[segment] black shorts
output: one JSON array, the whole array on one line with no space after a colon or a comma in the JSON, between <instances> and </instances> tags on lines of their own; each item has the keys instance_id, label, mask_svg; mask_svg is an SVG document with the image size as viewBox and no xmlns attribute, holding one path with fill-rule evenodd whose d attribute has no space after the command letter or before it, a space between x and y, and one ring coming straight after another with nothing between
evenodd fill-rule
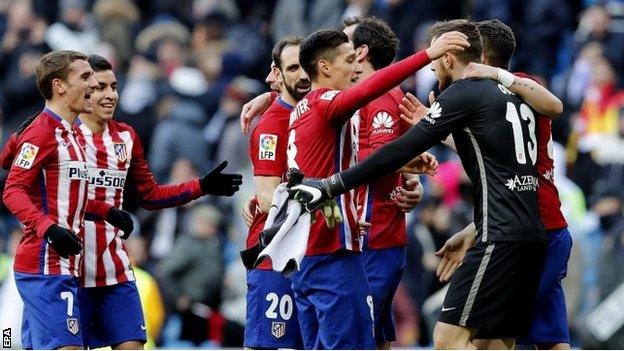
<instances>
[{"instance_id":1,"label":"black shorts","mask_svg":"<svg viewBox=\"0 0 624 351\"><path fill-rule=\"evenodd\" d=\"M464 260L452 277L439 318L440 322L479 330L477 337L486 338L516 338L526 335L531 322L533 306L537 293L543 268L546 250L546 243L532 242L511 242L479 242L468 251Z\"/></svg>"}]
</instances>

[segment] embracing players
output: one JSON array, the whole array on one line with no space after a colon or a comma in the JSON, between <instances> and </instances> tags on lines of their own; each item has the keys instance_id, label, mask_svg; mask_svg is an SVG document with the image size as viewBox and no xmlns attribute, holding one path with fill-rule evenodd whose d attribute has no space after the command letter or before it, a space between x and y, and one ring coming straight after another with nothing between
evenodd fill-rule
<instances>
[{"instance_id":1,"label":"embracing players","mask_svg":"<svg viewBox=\"0 0 624 351\"><path fill-rule=\"evenodd\" d=\"M466 258L452 278L440 317L434 331L435 348L475 348L471 341L478 330L486 330L501 338L517 338L525 333L531 319L531 309L538 287L546 249L546 237L537 211L537 189L535 117L532 110L505 86L486 79L462 79L464 71L470 62L480 62L482 52L480 35L477 26L465 20L436 23L432 29L432 46L448 32L460 31L468 37L471 46L460 52L452 51L444 54L431 65L444 90L432 105L427 116L400 138L388 144L354 167L325 179L305 181L291 190L311 210L327 199L340 195L360 184L366 183L399 168L414 156L426 150L452 133L462 162L475 187L475 221L478 235L477 244L468 251ZM509 116L505 121L500 116Z\"/></svg>"}]
</instances>

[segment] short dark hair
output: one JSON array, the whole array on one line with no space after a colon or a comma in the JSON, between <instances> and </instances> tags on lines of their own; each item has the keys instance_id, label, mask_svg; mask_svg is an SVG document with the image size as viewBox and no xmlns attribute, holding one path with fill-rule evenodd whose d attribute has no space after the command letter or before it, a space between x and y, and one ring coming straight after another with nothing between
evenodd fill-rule
<instances>
[{"instance_id":1,"label":"short dark hair","mask_svg":"<svg viewBox=\"0 0 624 351\"><path fill-rule=\"evenodd\" d=\"M52 98L52 81L58 78L64 80L66 79L69 73L69 67L75 60L85 60L88 58L84 54L76 51L66 50L62 50L58 51L52 51L42 56L36 67L37 86L44 99L48 100Z\"/></svg>"},{"instance_id":2,"label":"short dark hair","mask_svg":"<svg viewBox=\"0 0 624 351\"><path fill-rule=\"evenodd\" d=\"M481 35L483 43L483 52L490 65L502 68L508 69L511 58L512 57L516 47L516 42L514 34L511 28L496 18L476 23Z\"/></svg>"},{"instance_id":3,"label":"short dark hair","mask_svg":"<svg viewBox=\"0 0 624 351\"><path fill-rule=\"evenodd\" d=\"M445 33L455 31L461 32L467 36L470 47L465 48L463 51L453 51L453 54L463 63L475 62L480 63L483 46L479 30L475 23L469 21L464 19L458 19L449 21L437 22L435 23L430 30L430 39L437 38Z\"/></svg>"},{"instance_id":4,"label":"short dark hair","mask_svg":"<svg viewBox=\"0 0 624 351\"><path fill-rule=\"evenodd\" d=\"M355 19L353 25L356 25L353 35L353 47L357 48L363 45L369 46L368 58L374 69L377 70L385 67L392 63L396 55L399 45L399 41L396 35L388 25L388 24L376 17L365 17Z\"/></svg>"},{"instance_id":5,"label":"short dark hair","mask_svg":"<svg viewBox=\"0 0 624 351\"><path fill-rule=\"evenodd\" d=\"M112 70L112 64L105 58L99 55L88 55L87 60L94 72L100 72L108 70Z\"/></svg>"},{"instance_id":6,"label":"short dark hair","mask_svg":"<svg viewBox=\"0 0 624 351\"><path fill-rule=\"evenodd\" d=\"M299 61L302 67L311 79L316 78L318 74L317 65L321 59L333 60L337 53L337 48L341 45L349 42L347 35L340 31L333 29L325 29L316 31L308 36L301 44L300 48Z\"/></svg>"},{"instance_id":7,"label":"short dark hair","mask_svg":"<svg viewBox=\"0 0 624 351\"><path fill-rule=\"evenodd\" d=\"M278 42L274 47L272 51L272 59L275 64L275 66L281 70L282 69L281 64L282 64L281 60L281 56L282 52L286 47L291 46L299 46L304 41L303 37L299 36L287 36Z\"/></svg>"}]
</instances>

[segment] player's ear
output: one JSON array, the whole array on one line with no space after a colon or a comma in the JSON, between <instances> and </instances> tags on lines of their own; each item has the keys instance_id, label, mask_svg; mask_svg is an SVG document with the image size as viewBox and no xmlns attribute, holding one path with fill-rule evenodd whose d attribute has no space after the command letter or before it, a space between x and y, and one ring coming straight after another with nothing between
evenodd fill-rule
<instances>
[{"instance_id":1,"label":"player's ear","mask_svg":"<svg viewBox=\"0 0 624 351\"><path fill-rule=\"evenodd\" d=\"M484 53L481 53L481 55L480 59L482 64L489 64L486 57Z\"/></svg>"},{"instance_id":2,"label":"player's ear","mask_svg":"<svg viewBox=\"0 0 624 351\"><path fill-rule=\"evenodd\" d=\"M282 73L280 69L276 67L272 67L272 72L275 78L276 82L281 83L283 82L283 77Z\"/></svg>"},{"instance_id":3,"label":"player's ear","mask_svg":"<svg viewBox=\"0 0 624 351\"><path fill-rule=\"evenodd\" d=\"M445 68L448 70L452 69L454 57L450 52L446 52L443 56L442 58L442 62Z\"/></svg>"},{"instance_id":4,"label":"player's ear","mask_svg":"<svg viewBox=\"0 0 624 351\"><path fill-rule=\"evenodd\" d=\"M58 93L59 94L64 94L66 90L66 88L65 84L62 79L58 78L56 78L51 81L52 89Z\"/></svg>"},{"instance_id":5,"label":"player's ear","mask_svg":"<svg viewBox=\"0 0 624 351\"><path fill-rule=\"evenodd\" d=\"M365 59L369 52L369 47L366 45L362 45L355 50L356 52L356 60L361 63Z\"/></svg>"},{"instance_id":6,"label":"player's ear","mask_svg":"<svg viewBox=\"0 0 624 351\"><path fill-rule=\"evenodd\" d=\"M320 74L323 74L329 76L331 73L331 67L328 61L322 59L318 61L317 65L317 69Z\"/></svg>"}]
</instances>

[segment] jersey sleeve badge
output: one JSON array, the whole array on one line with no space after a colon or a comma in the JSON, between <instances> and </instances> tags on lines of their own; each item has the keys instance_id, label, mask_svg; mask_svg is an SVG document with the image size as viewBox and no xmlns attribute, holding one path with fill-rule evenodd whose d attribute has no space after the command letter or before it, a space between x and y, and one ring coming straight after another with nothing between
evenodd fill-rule
<instances>
[{"instance_id":1,"label":"jersey sleeve badge","mask_svg":"<svg viewBox=\"0 0 624 351\"><path fill-rule=\"evenodd\" d=\"M321 100L330 101L334 99L336 95L341 91L339 90L330 90L325 92L320 96L320 98Z\"/></svg>"},{"instance_id":2,"label":"jersey sleeve badge","mask_svg":"<svg viewBox=\"0 0 624 351\"><path fill-rule=\"evenodd\" d=\"M259 139L259 160L266 160L275 161L276 157L276 147L277 149L278 136L274 134L260 134Z\"/></svg>"},{"instance_id":3,"label":"jersey sleeve badge","mask_svg":"<svg viewBox=\"0 0 624 351\"><path fill-rule=\"evenodd\" d=\"M34 162L37 154L39 150L39 147L30 143L25 142L22 147L18 156L15 161L15 166L20 167L24 169L30 169Z\"/></svg>"},{"instance_id":4,"label":"jersey sleeve badge","mask_svg":"<svg viewBox=\"0 0 624 351\"><path fill-rule=\"evenodd\" d=\"M436 102L433 102L427 114L424 118L426 120L431 124L435 124L435 119L439 118L441 116L442 112L442 108L439 102L435 101Z\"/></svg>"}]
</instances>

